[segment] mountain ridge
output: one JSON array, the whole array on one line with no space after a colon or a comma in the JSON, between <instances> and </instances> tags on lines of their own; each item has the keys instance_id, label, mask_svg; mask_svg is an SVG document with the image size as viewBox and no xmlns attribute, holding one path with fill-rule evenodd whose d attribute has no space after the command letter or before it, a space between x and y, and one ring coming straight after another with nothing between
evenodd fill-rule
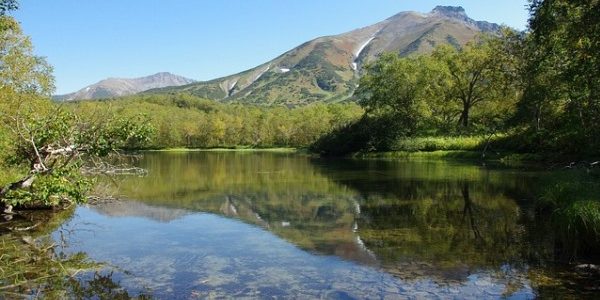
<instances>
[{"instance_id":1,"label":"mountain ridge","mask_svg":"<svg viewBox=\"0 0 600 300\"><path fill-rule=\"evenodd\" d=\"M193 83L197 81L167 72L160 72L151 75L134 78L124 78L110 77L76 91L76 92L63 95L57 95L53 97L55 100L64 101L85 100L118 97L132 95L152 89L170 86L179 86Z\"/></svg>"}]
</instances>

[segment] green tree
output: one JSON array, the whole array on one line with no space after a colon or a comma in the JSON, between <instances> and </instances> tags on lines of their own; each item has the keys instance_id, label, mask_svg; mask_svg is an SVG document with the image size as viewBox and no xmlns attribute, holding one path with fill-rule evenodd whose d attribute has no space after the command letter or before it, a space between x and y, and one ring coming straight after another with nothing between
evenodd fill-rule
<instances>
[{"instance_id":1,"label":"green tree","mask_svg":"<svg viewBox=\"0 0 600 300\"><path fill-rule=\"evenodd\" d=\"M107 156L114 150L145 141L150 133L150 128L141 120L133 118L83 118L52 103L49 98L54 88L52 70L45 60L34 55L30 39L24 35L17 21L4 13L16 8L16 1L0 1L0 162L4 172L9 167L15 174L3 178L2 187L0 191L0 204L5 205L5 211L10 212L13 206L54 206L67 202L79 202L85 200L85 194L90 186L91 181L82 176L81 168L86 163L95 158Z\"/></svg>"},{"instance_id":2,"label":"green tree","mask_svg":"<svg viewBox=\"0 0 600 300\"><path fill-rule=\"evenodd\" d=\"M593 154L598 154L600 125L600 51L600 0L553 0L547 1L531 0L529 25L531 34L527 41L526 69L523 75L526 87L520 107L522 113L532 117L537 136L549 143L545 146L558 146L559 150L563 151Z\"/></svg>"},{"instance_id":3,"label":"green tree","mask_svg":"<svg viewBox=\"0 0 600 300\"><path fill-rule=\"evenodd\" d=\"M482 42L472 42L460 49L449 46L441 46L437 48L432 55L432 58L442 63L445 67L445 73L447 73L446 87L442 85L441 93L445 93L448 101L456 102L460 107L460 111L458 120L458 124L463 130L468 128L471 123L471 111L482 103L505 98L505 86L502 85L502 73L503 67L499 65L499 62L494 55L494 48L490 39Z\"/></svg>"},{"instance_id":4,"label":"green tree","mask_svg":"<svg viewBox=\"0 0 600 300\"><path fill-rule=\"evenodd\" d=\"M426 106L423 100L426 94L429 81L423 59L416 57L407 57L401 58L397 54L387 53L382 56L372 64L366 66L364 75L360 79L358 88L355 94L361 104L365 109L367 115L388 118L395 120L396 128L400 134L409 135L415 132L426 110Z\"/></svg>"}]
</instances>

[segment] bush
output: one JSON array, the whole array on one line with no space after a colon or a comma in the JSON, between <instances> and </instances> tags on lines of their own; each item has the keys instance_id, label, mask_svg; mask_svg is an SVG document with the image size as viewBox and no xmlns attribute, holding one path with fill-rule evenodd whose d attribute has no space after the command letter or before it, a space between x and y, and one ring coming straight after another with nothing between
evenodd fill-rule
<instances>
[{"instance_id":1,"label":"bush","mask_svg":"<svg viewBox=\"0 0 600 300\"><path fill-rule=\"evenodd\" d=\"M387 151L391 150L393 144L399 137L407 134L405 128L401 127L391 115L375 117L364 116L359 120L334 130L320 138L308 148L311 151L326 156L341 156L358 152L381 151Z\"/></svg>"}]
</instances>

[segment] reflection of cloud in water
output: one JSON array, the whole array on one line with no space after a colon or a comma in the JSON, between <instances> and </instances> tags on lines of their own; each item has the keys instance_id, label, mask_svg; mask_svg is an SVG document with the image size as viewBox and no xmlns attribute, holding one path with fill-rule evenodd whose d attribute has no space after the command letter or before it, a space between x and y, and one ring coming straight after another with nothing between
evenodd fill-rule
<instances>
[{"instance_id":1,"label":"reflection of cloud in water","mask_svg":"<svg viewBox=\"0 0 600 300\"><path fill-rule=\"evenodd\" d=\"M141 202L124 200L110 203L103 203L90 206L94 210L104 215L115 217L142 217L162 222L169 222L183 217L189 214L189 211L182 209L175 209L149 205Z\"/></svg>"}]
</instances>

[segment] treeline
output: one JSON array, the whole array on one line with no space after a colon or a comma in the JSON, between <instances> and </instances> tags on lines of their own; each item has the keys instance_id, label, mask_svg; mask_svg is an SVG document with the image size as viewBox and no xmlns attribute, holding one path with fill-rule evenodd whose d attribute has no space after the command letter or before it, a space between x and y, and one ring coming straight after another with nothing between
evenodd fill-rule
<instances>
[{"instance_id":1,"label":"treeline","mask_svg":"<svg viewBox=\"0 0 600 300\"><path fill-rule=\"evenodd\" d=\"M366 67L356 94L358 101L367 111L361 120L322 138L312 148L324 154L342 154L350 152L376 150L397 150L405 140L426 136L486 136L489 146L520 152L549 153L560 156L595 157L600 155L600 28L600 1L531 1L529 31L516 32L507 28L498 36L484 36L459 49L449 46L439 46L432 53L418 56L400 57L395 54L386 54Z\"/></svg>"},{"instance_id":2,"label":"treeline","mask_svg":"<svg viewBox=\"0 0 600 300\"><path fill-rule=\"evenodd\" d=\"M153 129L150 140L142 145L133 144L128 147L158 149L183 147L187 148L246 147L306 147L335 128L340 128L357 120L364 112L362 108L354 103L336 104L317 104L293 108L282 106L271 107L235 104L224 104L187 94L149 94L109 100L87 101L63 104L69 109L86 118L99 119L116 115L125 117L143 114Z\"/></svg>"}]
</instances>

